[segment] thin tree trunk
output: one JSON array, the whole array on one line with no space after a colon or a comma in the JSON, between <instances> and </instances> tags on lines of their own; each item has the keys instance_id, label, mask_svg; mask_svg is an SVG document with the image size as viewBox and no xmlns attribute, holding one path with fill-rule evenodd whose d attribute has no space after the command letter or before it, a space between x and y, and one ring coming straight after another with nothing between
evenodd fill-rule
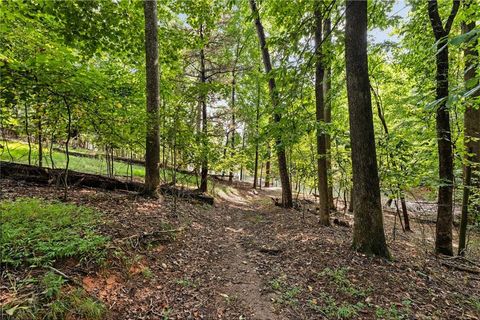
<instances>
[{"instance_id":1,"label":"thin tree trunk","mask_svg":"<svg viewBox=\"0 0 480 320\"><path fill-rule=\"evenodd\" d=\"M207 112L206 93L204 92L205 88L202 88L200 96L200 100L202 109L202 150L201 173L201 180L199 190L202 192L207 192L208 186L208 158L207 141L208 137L207 122ZM205 85L207 80L206 76L205 57L203 46L200 50L200 81L202 85ZM203 29L203 24L200 27L200 38L202 43L204 38Z\"/></svg>"},{"instance_id":2,"label":"thin tree trunk","mask_svg":"<svg viewBox=\"0 0 480 320\"><path fill-rule=\"evenodd\" d=\"M232 158L235 154L235 137L236 129L235 108L235 89L236 83L235 74L235 70L232 71L231 93L231 102L232 116L231 129L232 133L231 140L231 156ZM234 169L230 168L229 177L229 182L233 182L233 170Z\"/></svg>"},{"instance_id":3,"label":"thin tree trunk","mask_svg":"<svg viewBox=\"0 0 480 320\"><path fill-rule=\"evenodd\" d=\"M471 188L480 191L480 108L474 108L474 100L480 96L480 90L478 90L468 99L464 117L464 141L466 152L466 159L464 169L464 186L462 204L462 209L460 229L458 254L463 255L466 248L466 240ZM465 66L464 79L466 90L471 90L478 85L478 79L475 78L477 69L476 64L478 63L479 53L476 49L478 45L478 40L468 43L464 51L465 61ZM475 29L475 20L471 17L467 17L462 23L462 33L465 34ZM472 2L471 0L465 0L464 5L465 9L469 9ZM477 204L476 208L477 214L480 208Z\"/></svg>"},{"instance_id":4,"label":"thin tree trunk","mask_svg":"<svg viewBox=\"0 0 480 320\"><path fill-rule=\"evenodd\" d=\"M241 151L243 154L245 147L245 125L243 126L242 139L242 146ZM240 181L243 181L244 176L243 175L243 163L242 161L240 168Z\"/></svg>"},{"instance_id":5,"label":"thin tree trunk","mask_svg":"<svg viewBox=\"0 0 480 320\"><path fill-rule=\"evenodd\" d=\"M157 0L144 0L145 31L146 72L147 110L147 121L145 167L145 188L144 193L149 196L155 196L160 182L159 164L160 160L159 122L159 76L158 53L158 47L157 30L158 26L157 19Z\"/></svg>"},{"instance_id":6,"label":"thin tree trunk","mask_svg":"<svg viewBox=\"0 0 480 320\"><path fill-rule=\"evenodd\" d=\"M272 70L270 55L266 42L265 34L263 26L261 22L259 12L255 0L250 0L250 5L256 28L261 50L266 74L268 77L269 90L274 114L274 120L277 124L281 122L282 115L280 110L281 106L279 102L278 93L274 76ZM293 202L292 193L289 175L288 176L287 161L285 151L285 147L280 134L278 132L275 140L279 171L282 187L282 203L285 208L289 208L293 207Z\"/></svg>"},{"instance_id":7,"label":"thin tree trunk","mask_svg":"<svg viewBox=\"0 0 480 320\"><path fill-rule=\"evenodd\" d=\"M436 98L439 103L436 113L436 126L438 146L439 166L439 174L440 184L438 192L438 202L436 231L435 252L447 255L453 255L452 240L453 210L453 159L453 155L450 124L450 117L446 102L449 94L448 71L449 67L448 48L448 37L454 19L458 10L460 1L454 0L451 12L446 24L445 29L438 11L438 4L436 0L430 0L428 3L428 13L437 44L436 65L437 69L436 80Z\"/></svg>"},{"instance_id":8,"label":"thin tree trunk","mask_svg":"<svg viewBox=\"0 0 480 320\"><path fill-rule=\"evenodd\" d=\"M257 187L258 171L259 149L259 117L261 97L261 92L260 83L257 79L257 95L256 112L255 133L255 154L254 173L254 177L253 188L256 189Z\"/></svg>"},{"instance_id":9,"label":"thin tree trunk","mask_svg":"<svg viewBox=\"0 0 480 320\"><path fill-rule=\"evenodd\" d=\"M385 257L390 257L386 243L383 224L383 218L380 199L380 193L373 122L368 70L367 47L367 1L358 1L348 0L346 4L346 25L345 34L347 89L349 112L350 132L352 151L354 221L353 240L353 246L355 250L368 254L373 254Z\"/></svg>"},{"instance_id":10,"label":"thin tree trunk","mask_svg":"<svg viewBox=\"0 0 480 320\"><path fill-rule=\"evenodd\" d=\"M350 200L348 206L348 212L354 212L354 192L353 187L350 191Z\"/></svg>"},{"instance_id":11,"label":"thin tree trunk","mask_svg":"<svg viewBox=\"0 0 480 320\"><path fill-rule=\"evenodd\" d=\"M28 149L28 164L31 165L31 154L32 152L30 135L29 128L29 124L28 107L26 103L24 104L25 118L25 132L27 137Z\"/></svg>"},{"instance_id":12,"label":"thin tree trunk","mask_svg":"<svg viewBox=\"0 0 480 320\"><path fill-rule=\"evenodd\" d=\"M51 163L51 168L54 169L55 169L55 166L53 157L53 153L54 137L54 133L56 132L52 130L49 149L49 155Z\"/></svg>"},{"instance_id":13,"label":"thin tree trunk","mask_svg":"<svg viewBox=\"0 0 480 320\"><path fill-rule=\"evenodd\" d=\"M228 145L230 141L229 136L229 131L227 128L226 134L226 138L224 147L223 152L223 158L226 162L227 158L227 151ZM222 175L221 173L222 179L224 176L226 171L222 170Z\"/></svg>"},{"instance_id":14,"label":"thin tree trunk","mask_svg":"<svg viewBox=\"0 0 480 320\"><path fill-rule=\"evenodd\" d=\"M255 159L254 168L253 189L255 189L257 188L258 172L258 168L259 152L258 148L259 150L258 142L256 142L255 151Z\"/></svg>"},{"instance_id":15,"label":"thin tree trunk","mask_svg":"<svg viewBox=\"0 0 480 320\"><path fill-rule=\"evenodd\" d=\"M264 187L268 188L269 186L270 188L270 174L271 162L270 164L271 152L270 145L267 141L267 159L265 167L265 178Z\"/></svg>"},{"instance_id":16,"label":"thin tree trunk","mask_svg":"<svg viewBox=\"0 0 480 320\"><path fill-rule=\"evenodd\" d=\"M67 109L68 118L67 127L67 139L65 145L66 162L64 174L64 194L63 198L65 202L66 201L68 196L68 175L70 158L69 151L69 144L71 137L71 124L72 120L71 113L71 109L70 105L65 97L63 97L64 102Z\"/></svg>"},{"instance_id":17,"label":"thin tree trunk","mask_svg":"<svg viewBox=\"0 0 480 320\"><path fill-rule=\"evenodd\" d=\"M43 138L42 127L41 117L39 114L37 125L37 133L38 153L38 165L39 167L43 167L43 147L42 142Z\"/></svg>"},{"instance_id":18,"label":"thin tree trunk","mask_svg":"<svg viewBox=\"0 0 480 320\"><path fill-rule=\"evenodd\" d=\"M405 198L402 194L400 197L400 198L403 216L404 221L405 231L411 231L410 223Z\"/></svg>"},{"instance_id":19,"label":"thin tree trunk","mask_svg":"<svg viewBox=\"0 0 480 320\"><path fill-rule=\"evenodd\" d=\"M319 222L321 225L330 226L329 209L328 184L327 163L326 135L321 127L325 122L325 110L323 90L324 70L321 44L323 40L322 35L322 1L318 0L315 3L314 17L315 15L315 53L316 57L315 78L316 115L317 127L316 140L317 138L317 178L319 197Z\"/></svg>"},{"instance_id":20,"label":"thin tree trunk","mask_svg":"<svg viewBox=\"0 0 480 320\"><path fill-rule=\"evenodd\" d=\"M326 124L330 124L332 116L331 113L332 102L331 101L331 86L332 68L329 62L325 67L324 77L323 82L323 92L325 109L324 110L324 120ZM336 210L336 207L334 203L333 190L333 183L332 166L331 159L332 155L331 148L331 138L329 132L325 136L326 145L327 163L328 185L328 198L330 210ZM330 18L326 18L323 24L324 42L328 49L331 45L331 22Z\"/></svg>"}]
</instances>

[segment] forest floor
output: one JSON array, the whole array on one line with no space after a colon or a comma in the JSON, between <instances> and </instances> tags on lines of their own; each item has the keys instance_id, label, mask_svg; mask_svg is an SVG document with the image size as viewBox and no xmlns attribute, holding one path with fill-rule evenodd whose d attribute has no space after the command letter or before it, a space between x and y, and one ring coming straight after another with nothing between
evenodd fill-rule
<instances>
[{"instance_id":1,"label":"forest floor","mask_svg":"<svg viewBox=\"0 0 480 320\"><path fill-rule=\"evenodd\" d=\"M473 229L470 238L471 250L466 259L440 257L433 254L434 215L412 215L412 233L404 233L396 221L394 212L385 212L386 233L393 261L365 256L351 250L352 227L320 227L312 206L296 210L287 210L274 206L270 197L279 193L274 189L254 191L243 185L222 189L217 195L215 205L211 206L168 197L157 200L142 198L131 192L113 192L84 188L70 189L69 203L95 208L104 214L100 232L110 238L108 260L101 266L89 265L72 258L56 262L53 267L72 279L70 286L82 286L87 293L107 306L106 319L479 319L480 311L480 256L480 234ZM57 201L63 190L10 180L0 180L1 198L35 197ZM5 304L14 299L16 293L5 281L3 269L0 303ZM337 212L336 217L351 224L352 216ZM21 278L24 270L5 270Z\"/></svg>"}]
</instances>

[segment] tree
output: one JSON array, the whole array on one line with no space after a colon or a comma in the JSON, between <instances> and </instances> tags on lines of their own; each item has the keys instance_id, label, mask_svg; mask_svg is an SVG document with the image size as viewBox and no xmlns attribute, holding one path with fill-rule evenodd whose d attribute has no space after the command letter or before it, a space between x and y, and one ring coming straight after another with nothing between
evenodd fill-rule
<instances>
[{"instance_id":1,"label":"tree","mask_svg":"<svg viewBox=\"0 0 480 320\"><path fill-rule=\"evenodd\" d=\"M271 61L269 50L267 46L265 34L263 27L255 0L250 0L250 6L256 28L261 50L266 76L267 74L271 102L273 109L273 116L275 123L280 124L282 116L280 103ZM278 166L282 188L282 203L285 208L289 208L293 207L293 202L291 186L287 166L287 162L285 150L285 146L282 140L280 132L276 134L275 145L278 161Z\"/></svg>"},{"instance_id":2,"label":"tree","mask_svg":"<svg viewBox=\"0 0 480 320\"><path fill-rule=\"evenodd\" d=\"M157 4L156 0L144 0L145 29L146 78L146 107L147 113L145 167L145 188L144 193L151 196L155 194L160 182L159 168L160 154L159 129L159 66L157 30L158 26L157 21Z\"/></svg>"},{"instance_id":3,"label":"tree","mask_svg":"<svg viewBox=\"0 0 480 320\"><path fill-rule=\"evenodd\" d=\"M437 45L436 66L436 98L438 102L436 113L436 126L438 146L439 172L440 185L438 188L438 202L436 232L435 251L442 254L453 255L452 242L452 236L453 214L452 209L453 181L454 177L453 172L453 155L450 122L450 116L447 104L449 92L448 73L449 67L448 44L448 38L452 25L460 4L460 0L454 0L450 14L444 27L439 13L437 0L429 0L428 5L428 12L431 24Z\"/></svg>"},{"instance_id":4,"label":"tree","mask_svg":"<svg viewBox=\"0 0 480 320\"><path fill-rule=\"evenodd\" d=\"M353 174L354 229L353 234L353 248L360 252L378 255L384 257L389 257L384 231L383 220L380 198L380 192L373 123L373 119L368 72L367 47L367 1L354 1L348 0L346 5L345 53L346 59L347 91L348 98L352 164Z\"/></svg>"},{"instance_id":5,"label":"tree","mask_svg":"<svg viewBox=\"0 0 480 320\"><path fill-rule=\"evenodd\" d=\"M323 82L323 95L325 103L324 112L324 119L326 124L330 125L332 121L331 89L331 85L332 69L329 61L325 67L324 77ZM332 165L331 156L332 152L331 147L331 138L328 132L325 137L327 160L328 188L328 196L329 208L334 210L336 209L333 200L333 188ZM325 43L327 48L330 49L331 41L331 21L329 17L326 17L323 23L324 44Z\"/></svg>"},{"instance_id":6,"label":"tree","mask_svg":"<svg viewBox=\"0 0 480 320\"><path fill-rule=\"evenodd\" d=\"M325 107L323 87L324 75L324 69L322 51L322 29L323 25L322 16L322 1L317 0L315 3L314 13L315 19L315 53L316 57L315 76L315 96L316 112L317 130L316 134L317 144L317 177L319 200L319 212L320 224L327 226L330 225L329 214L328 178L327 169L327 154L325 128L324 129L325 119Z\"/></svg>"},{"instance_id":7,"label":"tree","mask_svg":"<svg viewBox=\"0 0 480 320\"><path fill-rule=\"evenodd\" d=\"M464 118L464 141L466 152L464 171L464 186L462 204L462 212L460 229L458 254L463 255L466 248L466 238L471 189L480 188L480 109L475 106L475 102L480 96L480 90L477 89L467 100ZM478 39L472 39L466 46L464 50L465 64L464 81L466 91L474 90L478 85L478 80L476 76L479 54L476 48L478 45ZM469 16L469 10L475 10L472 6L472 0L465 0L463 5L467 15L466 21L462 21L462 33L465 35L475 30L476 24L474 19Z\"/></svg>"}]
</instances>

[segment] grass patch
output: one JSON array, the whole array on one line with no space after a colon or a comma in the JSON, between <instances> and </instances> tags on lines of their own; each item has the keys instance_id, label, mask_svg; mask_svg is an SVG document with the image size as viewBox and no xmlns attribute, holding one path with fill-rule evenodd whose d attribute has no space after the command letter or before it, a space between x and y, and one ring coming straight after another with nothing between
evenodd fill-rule
<instances>
[{"instance_id":1,"label":"grass patch","mask_svg":"<svg viewBox=\"0 0 480 320\"><path fill-rule=\"evenodd\" d=\"M296 286L290 287L286 282L286 278L283 274L282 276L277 278L273 278L269 283L270 287L281 295L276 299L277 303L289 305L293 306L297 305L299 301L297 297L301 292L301 288Z\"/></svg>"},{"instance_id":2,"label":"grass patch","mask_svg":"<svg viewBox=\"0 0 480 320\"><path fill-rule=\"evenodd\" d=\"M368 293L367 291L358 288L347 278L348 268L342 268L332 269L327 267L318 275L325 276L330 278L342 292L352 297L361 298L366 297Z\"/></svg>"},{"instance_id":3,"label":"grass patch","mask_svg":"<svg viewBox=\"0 0 480 320\"><path fill-rule=\"evenodd\" d=\"M407 319L410 317L411 309L410 310L411 301L409 300L404 300L401 305L402 306L398 307L394 304L392 304L389 308L385 308L377 306L375 311L376 319L399 320Z\"/></svg>"},{"instance_id":4,"label":"grass patch","mask_svg":"<svg viewBox=\"0 0 480 320\"><path fill-rule=\"evenodd\" d=\"M70 156L69 169L87 173L107 175L107 165L105 160L100 158L93 158ZM28 164L28 144L20 142L14 142L8 141L8 147L14 162ZM63 152L53 151L52 154L53 161L56 168L64 168L66 164L66 156ZM127 175L127 170L129 171L128 164L124 163L125 162L114 161L114 173L119 176L123 175ZM38 148L34 143L32 146L31 160L33 165L38 165ZM133 175L137 177L144 177L144 167L139 165L133 165ZM47 149L45 149L43 162L45 167L51 167L51 159ZM11 157L5 149L0 155L0 159L6 161L11 161ZM88 150L77 149L73 149L74 152L88 153Z\"/></svg>"},{"instance_id":5,"label":"grass patch","mask_svg":"<svg viewBox=\"0 0 480 320\"><path fill-rule=\"evenodd\" d=\"M51 283L46 283L42 281L44 291L39 295L26 300L22 303L11 303L4 306L1 313L2 319L30 320L31 319L49 319L53 320L68 319L75 319L98 320L103 319L107 311L106 307L101 303L91 297L81 288L73 288L65 286L57 286L60 281L58 278L55 283L54 288L50 287ZM51 293L56 292L54 296L47 295L47 292ZM47 273L44 278L52 276Z\"/></svg>"},{"instance_id":6,"label":"grass patch","mask_svg":"<svg viewBox=\"0 0 480 320\"><path fill-rule=\"evenodd\" d=\"M97 233L95 228L100 219L100 214L88 208L57 202L49 202L34 198L21 198L14 201L9 200L0 202L1 248L2 261L5 265L16 267L26 264L40 266L50 265L60 259L71 257L90 260L101 261L105 254L104 248L108 238Z\"/></svg>"},{"instance_id":7,"label":"grass patch","mask_svg":"<svg viewBox=\"0 0 480 320\"><path fill-rule=\"evenodd\" d=\"M97 232L96 227L101 220L101 214L89 208L59 202L47 201L35 198L20 198L15 201L8 200L0 201L1 242L0 246L3 265L7 268L5 272L10 284L9 292L14 293L14 298L7 304L2 306L1 317L7 319L103 319L106 312L105 306L89 295L81 288L74 288L67 284L67 280L53 271L38 273L55 262L70 257L80 261L92 261L96 263L102 262L106 255L106 246L108 239ZM11 273L8 268L19 268L35 267L35 277L28 275L23 279Z\"/></svg>"},{"instance_id":8,"label":"grass patch","mask_svg":"<svg viewBox=\"0 0 480 320\"><path fill-rule=\"evenodd\" d=\"M354 318L358 315L358 311L365 307L363 303L350 304L345 302L338 304L333 297L326 293L321 293L319 299L312 299L308 301L307 305L312 309L319 313L323 314L325 316L329 319L350 319Z\"/></svg>"},{"instance_id":9,"label":"grass patch","mask_svg":"<svg viewBox=\"0 0 480 320\"><path fill-rule=\"evenodd\" d=\"M74 156L70 156L69 169L76 171L94 174L107 175L107 168L106 161L101 158L91 158ZM28 144L16 141L8 141L9 155L5 147L0 153L0 160L7 161L12 161L18 163L28 164ZM177 184L191 188L197 188L197 179L195 176L176 172L176 178ZM114 176L130 176L129 166L126 162L114 161ZM53 161L56 168L64 168L66 164L66 155L62 152L53 150L52 155ZM165 169L160 169L160 178L166 182L173 181L173 170ZM145 170L143 166L134 164L132 167L134 177L143 179L145 174ZM211 194L215 194L218 190L222 190L227 188L220 184L210 181L208 190ZM31 161L32 165L38 165L38 148L36 144L32 144L31 157ZM45 147L43 163L45 167L51 167L51 161L48 148ZM92 153L88 150L74 148L72 151L83 153Z\"/></svg>"}]
</instances>

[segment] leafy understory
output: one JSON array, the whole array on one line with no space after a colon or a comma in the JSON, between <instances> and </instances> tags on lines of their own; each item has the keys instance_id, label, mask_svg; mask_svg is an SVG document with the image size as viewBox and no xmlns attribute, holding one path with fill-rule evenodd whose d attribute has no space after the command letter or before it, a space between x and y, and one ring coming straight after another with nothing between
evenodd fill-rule
<instances>
[{"instance_id":1,"label":"leafy understory","mask_svg":"<svg viewBox=\"0 0 480 320\"><path fill-rule=\"evenodd\" d=\"M57 202L46 201L36 198L18 198L14 200L0 200L0 222L2 226L1 239L1 248L2 264L10 268L21 268L26 271L21 278L6 270L5 274L11 294L2 306L2 313L9 319L64 319L71 315L82 319L102 319L106 310L102 303L95 298L87 294L82 288L72 284L72 279L52 266L70 259L81 265L99 265L105 262L106 254L106 249L109 239L97 232L98 225L102 223L102 216L94 210L85 207Z\"/></svg>"},{"instance_id":2,"label":"leafy understory","mask_svg":"<svg viewBox=\"0 0 480 320\"><path fill-rule=\"evenodd\" d=\"M108 239L99 234L96 230L101 218L97 212L89 208L57 202L46 202L40 199L32 198L20 198L13 201L0 201L2 231L1 238L1 252L3 259L3 263L16 267L22 266L33 267L40 267L50 265L59 260L72 257L86 262L90 261L101 262L105 255L104 249Z\"/></svg>"}]
</instances>

